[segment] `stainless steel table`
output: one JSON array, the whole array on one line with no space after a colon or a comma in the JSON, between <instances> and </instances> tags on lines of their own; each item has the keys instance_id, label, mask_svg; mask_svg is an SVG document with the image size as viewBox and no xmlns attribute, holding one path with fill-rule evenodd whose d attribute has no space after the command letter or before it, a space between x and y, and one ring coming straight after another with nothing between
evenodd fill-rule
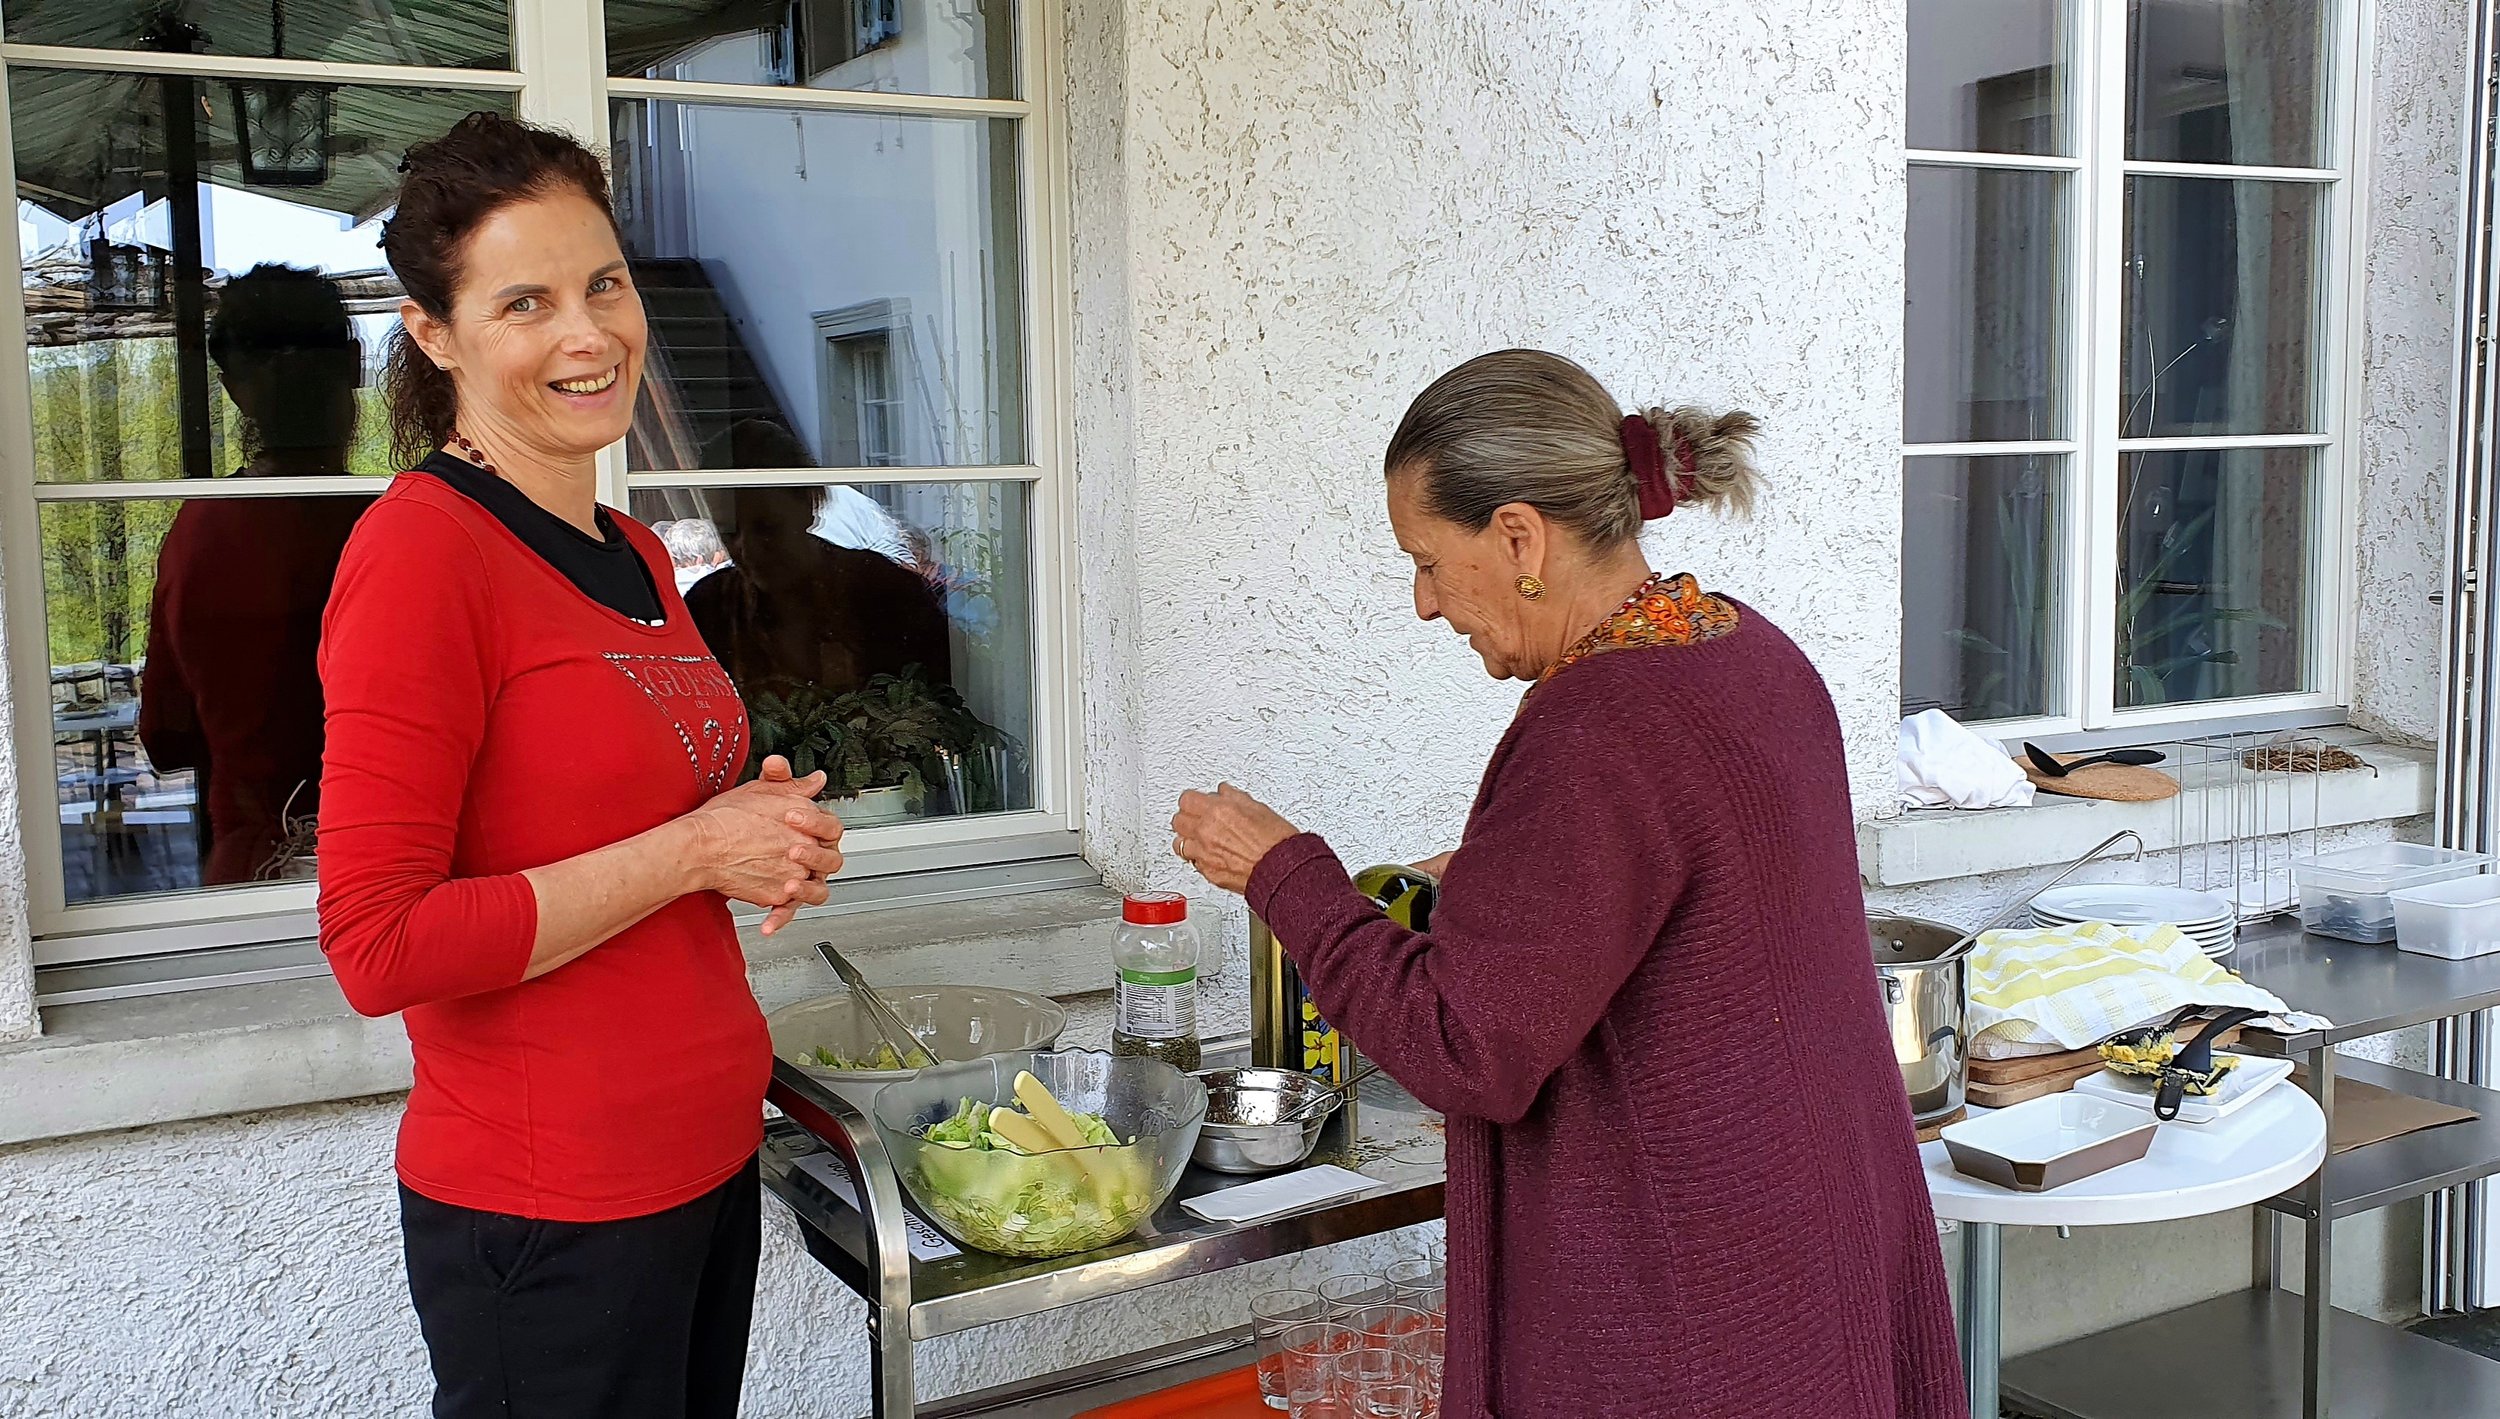
<instances>
[{"instance_id":1,"label":"stainless steel table","mask_svg":"<svg viewBox=\"0 0 2500 1419\"><path fill-rule=\"evenodd\" d=\"M1204 1223L1179 1208L1180 1200L1246 1181L1191 1168L1163 1208L1129 1239L1092 1252L1048 1261L1019 1260L972 1252L929 1263L911 1258L905 1234L908 1207L875 1129L856 1107L788 1064L777 1062L768 1098L783 1116L769 1124L763 1156L763 1182L796 1213L812 1256L869 1303L874 1419L910 1419L920 1413L914 1381L913 1342L1415 1225L1443 1215L1442 1121L1380 1074L1362 1086L1360 1100L1329 1127L1312 1162L1345 1166L1378 1181L1365 1193L1284 1217L1237 1225ZM820 1151L839 1159L865 1205L864 1214L797 1167L799 1160ZM1237 1043L1208 1050L1208 1067L1244 1062L1247 1048Z\"/></svg>"}]
</instances>

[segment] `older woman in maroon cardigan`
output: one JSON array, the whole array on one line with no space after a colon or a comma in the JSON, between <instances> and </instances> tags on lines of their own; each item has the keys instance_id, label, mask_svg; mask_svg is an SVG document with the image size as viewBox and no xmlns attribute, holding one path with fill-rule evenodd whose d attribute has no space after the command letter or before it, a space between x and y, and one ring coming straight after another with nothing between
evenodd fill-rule
<instances>
[{"instance_id":1,"label":"older woman in maroon cardigan","mask_svg":"<svg viewBox=\"0 0 2500 1419\"><path fill-rule=\"evenodd\" d=\"M1681 505L1749 505L1751 416L1654 409L1627 416L1588 372L1548 353L1509 350L1470 361L1431 385L1408 412L1385 457L1391 527L1415 566L1416 613L1463 633L1492 675L1532 685L1487 769L1427 934L1400 928L1354 890L1331 848L1234 787L1183 796L1175 848L1218 887L1242 892L1295 958L1322 1010L1401 1083L1449 1118L1450 1331L1444 1415L1673 1416L1677 1419L1934 1419L1965 1414L1937 1237L1868 952L1841 733L1825 686L1800 650L1758 611L1647 567L1636 531Z\"/></svg>"}]
</instances>

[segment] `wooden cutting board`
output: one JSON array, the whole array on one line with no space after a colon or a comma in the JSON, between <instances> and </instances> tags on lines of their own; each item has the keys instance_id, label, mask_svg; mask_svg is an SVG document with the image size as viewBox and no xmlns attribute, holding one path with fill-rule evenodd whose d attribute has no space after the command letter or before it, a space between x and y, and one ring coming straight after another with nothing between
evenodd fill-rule
<instances>
[{"instance_id":1,"label":"wooden cutting board","mask_svg":"<svg viewBox=\"0 0 2500 1419\"><path fill-rule=\"evenodd\" d=\"M2068 1091L2081 1079L2100 1070L2102 1066L2096 1054L2086 1062L2027 1080L2003 1085L1986 1084L1974 1079L1966 1087L1966 1099L1969 1104L1989 1109L2001 1108L2051 1094Z\"/></svg>"}]
</instances>

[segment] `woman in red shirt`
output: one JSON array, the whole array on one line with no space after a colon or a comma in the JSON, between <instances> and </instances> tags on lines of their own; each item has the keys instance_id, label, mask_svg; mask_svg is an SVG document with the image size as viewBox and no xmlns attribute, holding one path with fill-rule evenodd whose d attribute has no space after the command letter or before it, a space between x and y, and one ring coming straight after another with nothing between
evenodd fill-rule
<instances>
[{"instance_id":1,"label":"woman in red shirt","mask_svg":"<svg viewBox=\"0 0 2500 1419\"><path fill-rule=\"evenodd\" d=\"M737 1411L758 1255L757 1151L770 1052L727 903L769 907L768 932L826 894L842 826L812 803L821 777L793 781L777 759L759 780L733 787L749 751L740 699L692 626L657 538L595 502L594 455L627 433L644 362L647 332L596 157L569 138L481 112L411 152L382 248L406 292L387 379L398 455L413 466L360 521L341 563L319 654L328 715L319 840L321 938L344 992L360 1012L404 1014L416 1066L397 1151L410 1288L438 1381L433 1414L726 1419Z\"/></svg>"}]
</instances>

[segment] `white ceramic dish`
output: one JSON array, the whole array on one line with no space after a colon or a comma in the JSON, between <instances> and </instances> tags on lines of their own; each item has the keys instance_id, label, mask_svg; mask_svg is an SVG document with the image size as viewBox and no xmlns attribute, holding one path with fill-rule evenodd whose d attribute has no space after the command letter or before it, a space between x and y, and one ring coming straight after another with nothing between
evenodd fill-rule
<instances>
[{"instance_id":1,"label":"white ceramic dish","mask_svg":"<svg viewBox=\"0 0 2500 1419\"><path fill-rule=\"evenodd\" d=\"M2150 884L2087 883L2054 888L2042 893L2033 904L2034 914L2071 921L2101 921L2120 926L2170 924L2183 928L2213 926L2233 921L2237 913L2229 900L2212 894Z\"/></svg>"},{"instance_id":2,"label":"white ceramic dish","mask_svg":"<svg viewBox=\"0 0 2500 1419\"><path fill-rule=\"evenodd\" d=\"M1957 1172L2017 1191L2047 1191L2143 1158L2159 1125L2147 1110L2131 1108L2115 1101L2068 1092L2045 1096L1945 1127L1940 1135Z\"/></svg>"},{"instance_id":3,"label":"white ceramic dish","mask_svg":"<svg viewBox=\"0 0 2500 1419\"><path fill-rule=\"evenodd\" d=\"M2176 1122L2202 1125L2232 1116L2293 1074L2293 1060L2263 1058L2223 1050L2218 1057L2238 1059L2240 1064L2227 1075L2219 1092L2213 1096L2184 1098ZM2148 1113L2154 1106L2157 1081L2148 1077L2124 1075L2106 1069L2076 1082L2074 1092L2110 1100Z\"/></svg>"}]
</instances>

